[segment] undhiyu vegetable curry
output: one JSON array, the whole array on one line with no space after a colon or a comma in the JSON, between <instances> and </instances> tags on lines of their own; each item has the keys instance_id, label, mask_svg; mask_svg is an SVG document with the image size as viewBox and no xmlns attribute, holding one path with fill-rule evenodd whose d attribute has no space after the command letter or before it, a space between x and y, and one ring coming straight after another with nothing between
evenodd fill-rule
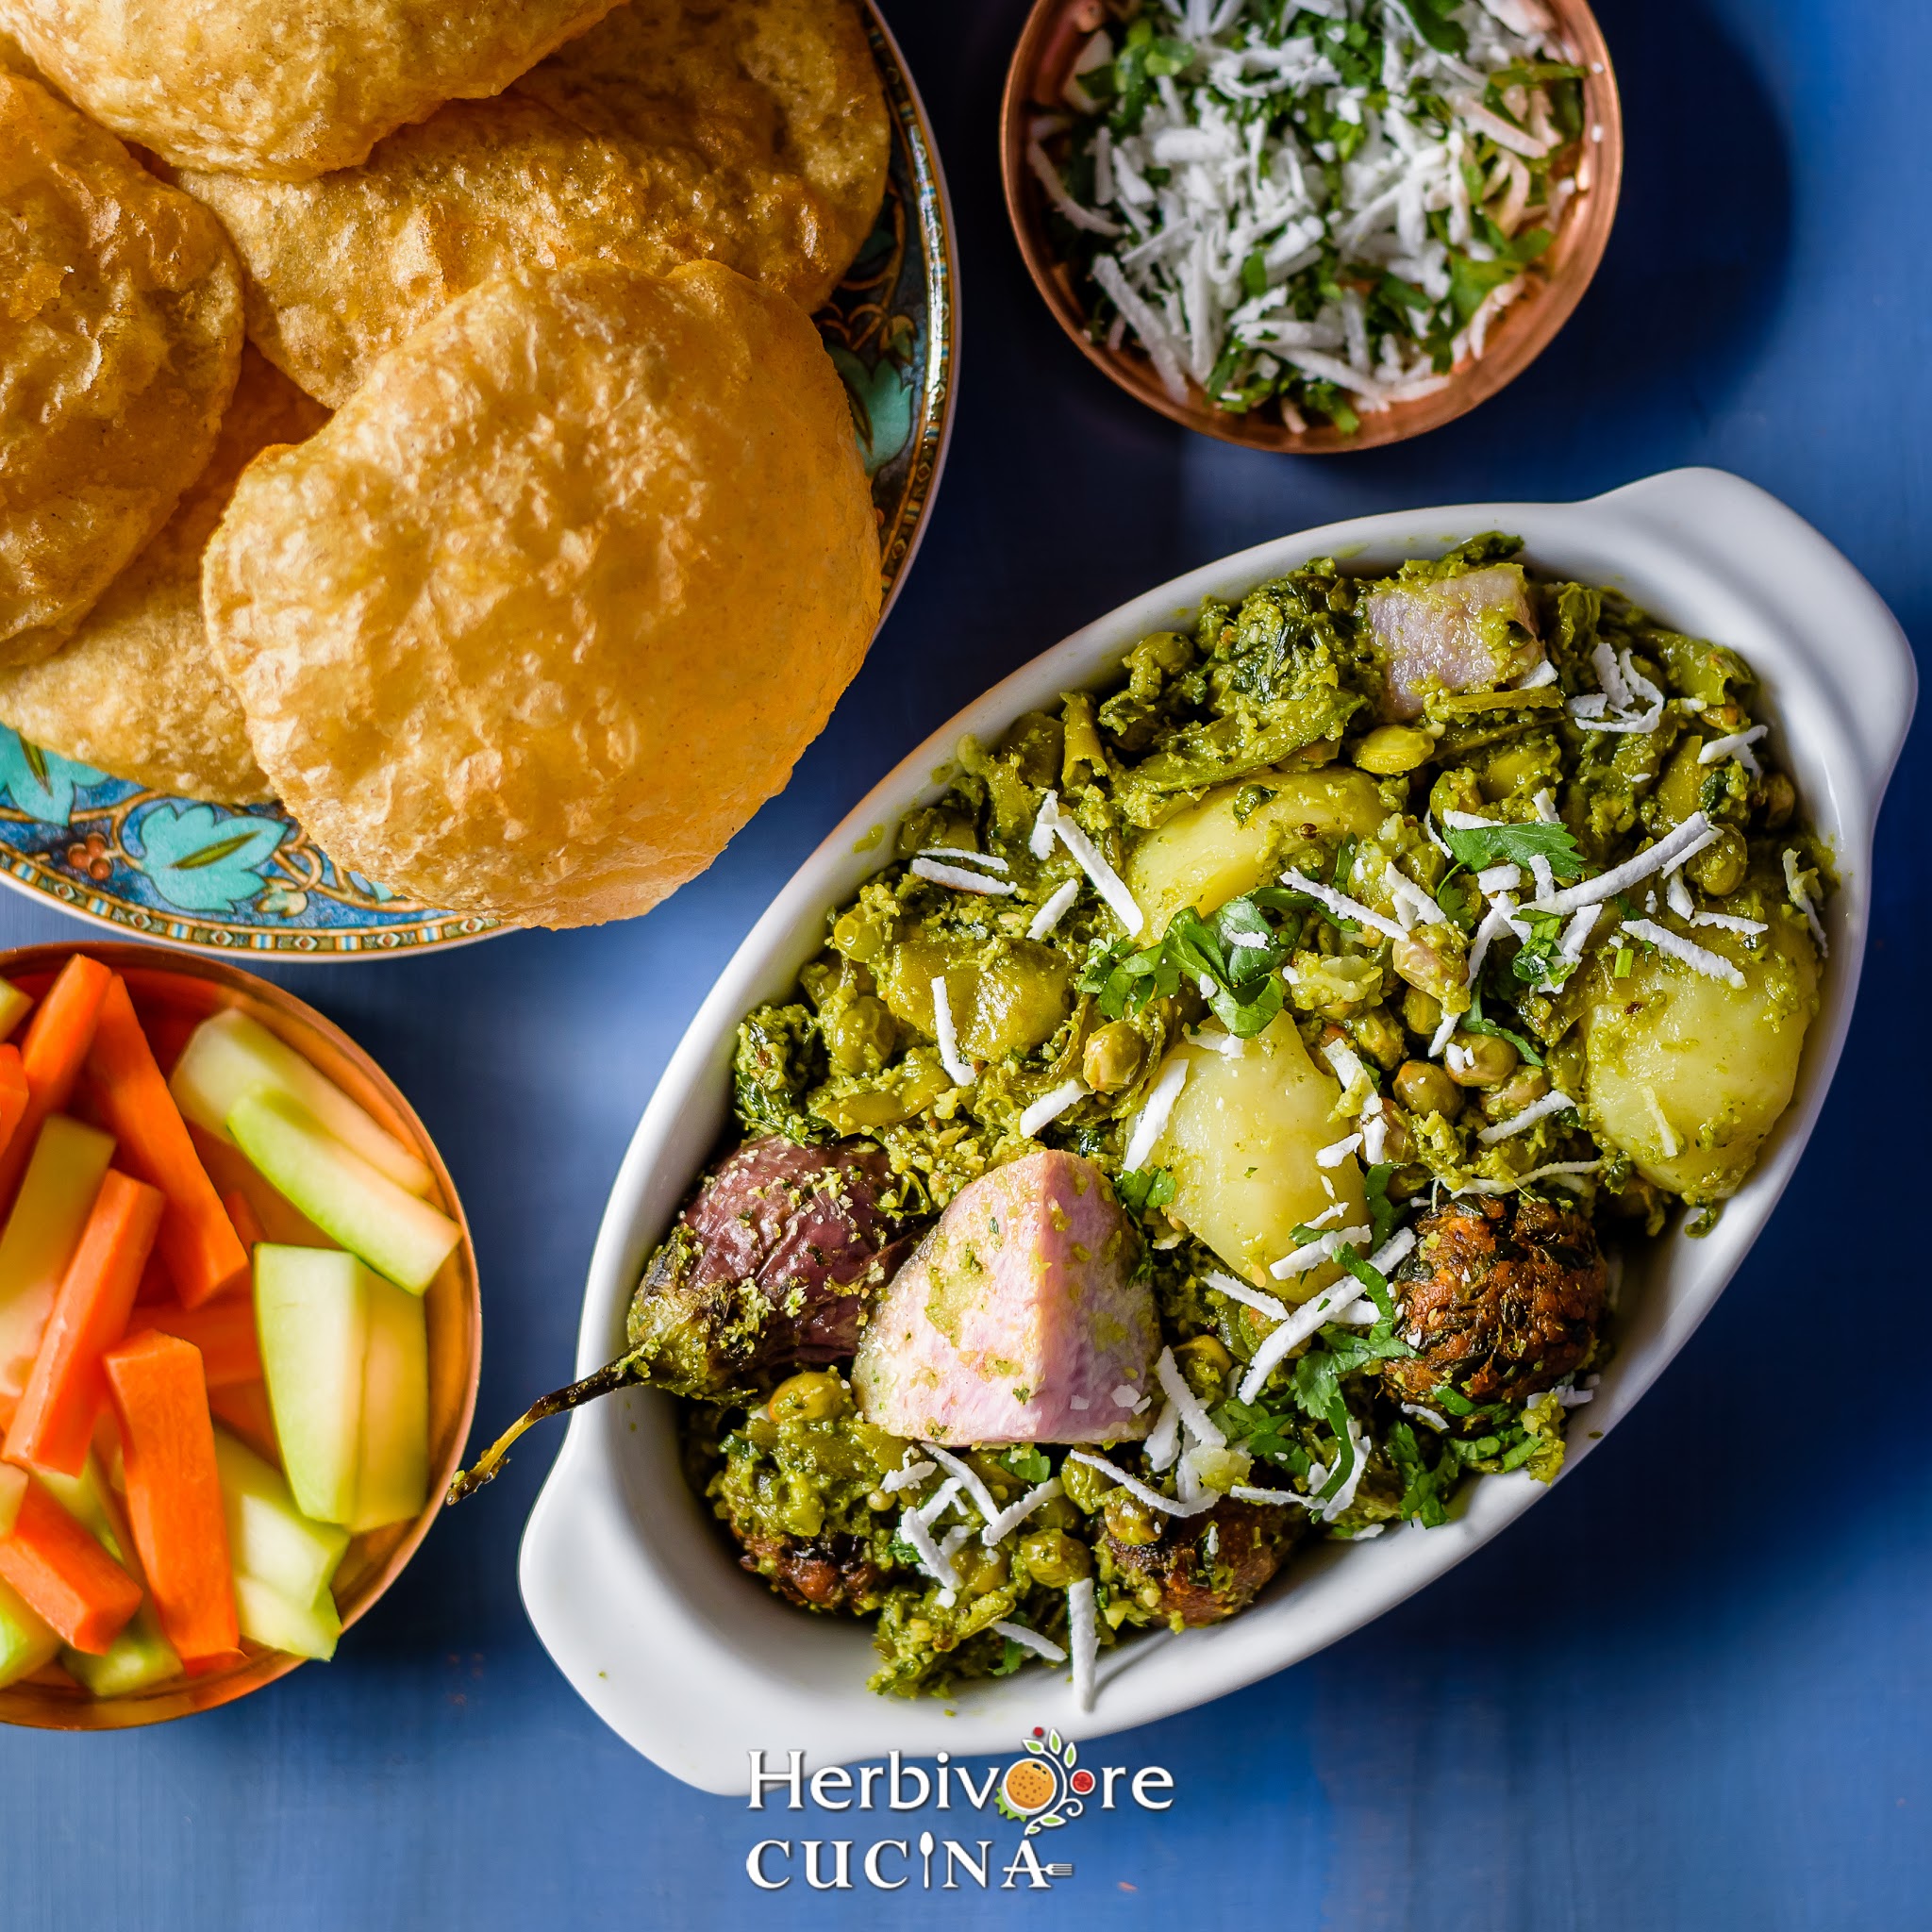
<instances>
[{"instance_id":1,"label":"undhiyu vegetable curry","mask_svg":"<svg viewBox=\"0 0 1932 1932\"><path fill-rule=\"evenodd\" d=\"M1374 578L1321 559L1128 651L1109 685L1020 718L998 744L962 743L949 791L900 825L895 858L837 910L791 998L750 1013L738 1035L733 1136L649 1263L629 1314L627 1354L525 1420L629 1382L677 1397L688 1474L747 1570L810 1612L875 1618L879 1690L940 1693L1043 1659L1091 1698L1095 1655L1141 1627L1205 1625L1247 1608L1301 1541L1443 1524L1474 1476L1520 1469L1546 1482L1613 1346L1621 1254L1680 1211L1707 1230L1790 1101L1824 959L1828 862L1749 709L1753 675L1733 651L1663 628L1614 591L1532 575L1494 533ZM458 1490L486 1479L508 1440Z\"/></svg>"}]
</instances>

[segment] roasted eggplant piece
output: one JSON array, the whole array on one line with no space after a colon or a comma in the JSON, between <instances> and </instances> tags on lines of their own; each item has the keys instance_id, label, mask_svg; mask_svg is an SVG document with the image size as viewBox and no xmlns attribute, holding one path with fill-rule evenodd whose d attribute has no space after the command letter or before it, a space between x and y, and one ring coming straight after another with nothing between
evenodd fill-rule
<instances>
[{"instance_id":1,"label":"roasted eggplant piece","mask_svg":"<svg viewBox=\"0 0 1932 1932\"><path fill-rule=\"evenodd\" d=\"M751 1400L792 1370L851 1357L870 1302L911 1250L917 1231L885 1208L891 1175L884 1155L869 1143L851 1141L811 1147L771 1135L739 1146L708 1174L647 1266L628 1315L626 1354L581 1381L541 1399L449 1491L458 1501L492 1477L510 1444L532 1424L626 1385L653 1386L681 1396L714 1401Z\"/></svg>"}]
</instances>

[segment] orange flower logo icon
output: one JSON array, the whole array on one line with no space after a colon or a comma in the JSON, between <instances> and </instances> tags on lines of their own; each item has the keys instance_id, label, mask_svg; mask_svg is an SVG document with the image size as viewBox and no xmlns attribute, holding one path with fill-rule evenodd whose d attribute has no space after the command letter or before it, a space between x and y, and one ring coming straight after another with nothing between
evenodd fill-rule
<instances>
[{"instance_id":1,"label":"orange flower logo icon","mask_svg":"<svg viewBox=\"0 0 1932 1932\"><path fill-rule=\"evenodd\" d=\"M1077 1746L1056 1732L1038 1727L1022 1743L1028 1756L1014 1761L1002 1775L995 1803L1002 1815L1024 1824L1024 1836L1030 1837L1044 1829L1059 1827L1084 1812L1084 1799L1093 1791L1096 1782L1092 1773L1077 1766Z\"/></svg>"}]
</instances>

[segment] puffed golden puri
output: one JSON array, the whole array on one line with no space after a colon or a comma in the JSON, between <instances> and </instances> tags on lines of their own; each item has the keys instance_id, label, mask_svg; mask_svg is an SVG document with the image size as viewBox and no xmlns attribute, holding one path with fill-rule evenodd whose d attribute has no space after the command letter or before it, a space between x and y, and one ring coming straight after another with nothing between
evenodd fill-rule
<instances>
[{"instance_id":1,"label":"puffed golden puri","mask_svg":"<svg viewBox=\"0 0 1932 1932\"><path fill-rule=\"evenodd\" d=\"M447 99L492 96L547 53L608 12L614 0L0 0L0 23L50 81L105 126L155 151L170 163L298 181L361 161L383 134L430 114Z\"/></svg>"},{"instance_id":2,"label":"puffed golden puri","mask_svg":"<svg viewBox=\"0 0 1932 1932\"><path fill-rule=\"evenodd\" d=\"M266 447L301 441L328 420L325 412L249 346L212 458L160 531L115 579L60 650L37 663L0 668L0 719L33 743L157 791L226 803L256 802L272 795L251 751L242 708L216 667L203 623L200 596L202 555L244 466Z\"/></svg>"},{"instance_id":3,"label":"puffed golden puri","mask_svg":"<svg viewBox=\"0 0 1932 1932\"><path fill-rule=\"evenodd\" d=\"M891 129L878 72L856 0L633 0L489 101L458 101L379 142L364 163L301 184L189 170L177 180L220 217L245 262L248 332L266 355L317 398L340 407L375 361L458 295L503 274L533 274L591 257L659 274L692 259L717 259L813 309L827 299L870 233L885 194Z\"/></svg>"},{"instance_id":4,"label":"puffed golden puri","mask_svg":"<svg viewBox=\"0 0 1932 1932\"><path fill-rule=\"evenodd\" d=\"M335 859L426 903L557 927L641 914L701 870L785 779L862 660L881 603L876 523L841 386L805 312L719 264L691 264L660 278L604 263L578 263L533 284L497 280L460 298L379 363L330 424L300 449L262 457L245 474L204 561L204 612L221 667L242 702L256 756L282 801Z\"/></svg>"},{"instance_id":5,"label":"puffed golden puri","mask_svg":"<svg viewBox=\"0 0 1932 1932\"><path fill-rule=\"evenodd\" d=\"M241 272L232 249L209 212L142 170L120 143L32 80L0 73L0 664L28 661L53 651L162 524L208 460L236 378L242 343Z\"/></svg>"}]
</instances>

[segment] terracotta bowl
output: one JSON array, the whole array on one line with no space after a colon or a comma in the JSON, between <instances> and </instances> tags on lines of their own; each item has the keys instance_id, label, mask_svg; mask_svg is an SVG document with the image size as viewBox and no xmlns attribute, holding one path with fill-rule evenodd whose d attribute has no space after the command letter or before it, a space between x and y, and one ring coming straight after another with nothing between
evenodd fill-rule
<instances>
[{"instance_id":1,"label":"terracotta bowl","mask_svg":"<svg viewBox=\"0 0 1932 1932\"><path fill-rule=\"evenodd\" d=\"M238 1007L295 1048L424 1159L436 1178L435 1203L462 1226L462 1238L426 1293L431 1482L426 1506L419 1518L355 1537L332 1586L345 1632L371 1608L413 1555L439 1510L469 1431L479 1375L482 1310L474 1245L452 1180L425 1129L395 1086L360 1047L310 1007L281 988L221 961L135 944L40 945L0 953L0 974L38 995L71 954L80 950L121 973L165 1068L195 1023L220 1009ZM289 1674L304 1659L244 1642L244 1660L236 1666L118 1698L95 1699L55 1666L0 1690L0 1722L69 1731L122 1729L158 1723L231 1703ZM298 1238L299 1216L234 1152L195 1132L219 1191L243 1191L271 1239Z\"/></svg>"},{"instance_id":2,"label":"terracotta bowl","mask_svg":"<svg viewBox=\"0 0 1932 1932\"><path fill-rule=\"evenodd\" d=\"M1575 63L1584 67L1585 151L1579 172L1584 183L1525 293L1491 324L1483 357L1458 362L1447 386L1424 397L1361 415L1359 428L1350 435L1326 423L1292 430L1274 408L1240 415L1217 409L1193 387L1179 404L1167 393L1145 353L1128 341L1114 350L1089 336L1087 298L1056 249L1048 225L1046 199L1025 160L1029 125L1040 113L1067 111L1060 92L1081 46L1111 10L1103 0L1036 0L1008 67L1001 115L1002 173L1008 215L1029 273L1055 318L1088 360L1136 399L1183 426L1249 448L1308 455L1360 451L1407 440L1451 422L1502 390L1534 360L1569 318L1597 270L1614 221L1623 167L1623 127L1619 93L1602 30L1584 0L1545 0Z\"/></svg>"}]
</instances>

